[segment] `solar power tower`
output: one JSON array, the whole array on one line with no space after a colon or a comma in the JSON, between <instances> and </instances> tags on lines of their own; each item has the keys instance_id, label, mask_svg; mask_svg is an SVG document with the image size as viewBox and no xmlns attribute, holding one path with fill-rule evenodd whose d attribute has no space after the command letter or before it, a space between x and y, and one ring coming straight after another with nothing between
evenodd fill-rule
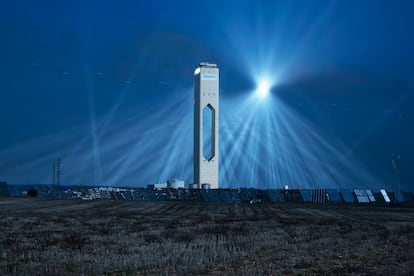
<instances>
[{"instance_id":1,"label":"solar power tower","mask_svg":"<svg viewBox=\"0 0 414 276\"><path fill-rule=\"evenodd\" d=\"M219 135L218 131L219 111L219 70L216 64L212 64L207 62L201 62L195 70L194 75L194 182L199 188L204 187L209 187L215 189L219 188L218 178L219 180L219 153L218 149Z\"/></svg>"}]
</instances>

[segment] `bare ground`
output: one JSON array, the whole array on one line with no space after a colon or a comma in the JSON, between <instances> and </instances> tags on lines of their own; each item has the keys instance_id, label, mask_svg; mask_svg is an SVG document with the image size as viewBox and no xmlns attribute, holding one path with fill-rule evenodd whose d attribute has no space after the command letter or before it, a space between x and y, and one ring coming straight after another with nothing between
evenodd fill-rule
<instances>
[{"instance_id":1,"label":"bare ground","mask_svg":"<svg viewBox=\"0 0 414 276\"><path fill-rule=\"evenodd\" d=\"M327 274L406 275L414 274L414 207L404 207L345 205L263 204L252 205L246 204L231 205L194 202L149 202L101 200L91 201L69 200L48 200L21 198L0 198L0 275L87 275L192 274L229 275Z\"/></svg>"}]
</instances>

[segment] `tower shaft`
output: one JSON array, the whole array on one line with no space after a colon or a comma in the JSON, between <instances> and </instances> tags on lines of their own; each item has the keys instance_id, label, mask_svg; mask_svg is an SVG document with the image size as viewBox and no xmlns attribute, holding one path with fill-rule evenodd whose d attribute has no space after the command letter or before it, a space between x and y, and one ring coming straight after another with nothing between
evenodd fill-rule
<instances>
[{"instance_id":1,"label":"tower shaft","mask_svg":"<svg viewBox=\"0 0 414 276\"><path fill-rule=\"evenodd\" d=\"M218 149L219 135L218 127L219 117L219 70L215 64L202 62L196 69L194 75L194 128L194 182L200 186L204 184L209 184L211 188L219 188L219 153Z\"/></svg>"}]
</instances>

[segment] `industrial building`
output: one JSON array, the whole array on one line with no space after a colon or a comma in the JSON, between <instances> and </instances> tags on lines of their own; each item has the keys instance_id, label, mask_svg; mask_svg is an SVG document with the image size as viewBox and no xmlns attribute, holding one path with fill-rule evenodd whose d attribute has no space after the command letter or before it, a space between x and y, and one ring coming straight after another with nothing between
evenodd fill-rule
<instances>
[{"instance_id":1,"label":"industrial building","mask_svg":"<svg viewBox=\"0 0 414 276\"><path fill-rule=\"evenodd\" d=\"M185 186L184 181L177 178L173 178L164 182L163 182L152 184L147 185L147 188L151 189L155 189L159 190L169 188L173 189L184 188Z\"/></svg>"}]
</instances>

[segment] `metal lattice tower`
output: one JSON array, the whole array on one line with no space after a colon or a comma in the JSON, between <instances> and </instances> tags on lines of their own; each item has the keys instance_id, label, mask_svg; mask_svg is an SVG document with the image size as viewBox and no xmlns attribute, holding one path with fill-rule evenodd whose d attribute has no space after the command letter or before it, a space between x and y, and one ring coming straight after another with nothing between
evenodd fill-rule
<instances>
[{"instance_id":1,"label":"metal lattice tower","mask_svg":"<svg viewBox=\"0 0 414 276\"><path fill-rule=\"evenodd\" d=\"M60 185L61 168L61 160L59 159L57 159L56 164L56 185Z\"/></svg>"},{"instance_id":2,"label":"metal lattice tower","mask_svg":"<svg viewBox=\"0 0 414 276\"><path fill-rule=\"evenodd\" d=\"M395 194L394 200L394 204L398 203L398 198L400 191L400 176L399 167L400 159L400 155L393 153L392 155L392 159L391 164L392 162L393 176L393 183Z\"/></svg>"}]
</instances>

